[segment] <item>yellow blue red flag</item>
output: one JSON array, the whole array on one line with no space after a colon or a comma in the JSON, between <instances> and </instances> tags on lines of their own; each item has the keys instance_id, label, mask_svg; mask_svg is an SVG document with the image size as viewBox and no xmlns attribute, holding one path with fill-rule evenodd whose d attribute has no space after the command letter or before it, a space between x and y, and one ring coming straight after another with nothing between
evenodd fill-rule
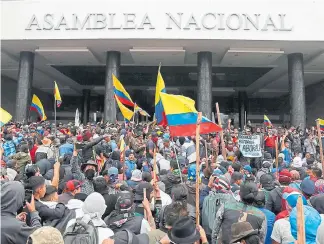
<instances>
[{"instance_id":1,"label":"yellow blue red flag","mask_svg":"<svg viewBox=\"0 0 324 244\"><path fill-rule=\"evenodd\" d=\"M12 115L7 112L7 111L0 107L0 127L4 126L6 124L12 119Z\"/></svg>"},{"instance_id":2,"label":"yellow blue red flag","mask_svg":"<svg viewBox=\"0 0 324 244\"><path fill-rule=\"evenodd\" d=\"M150 117L150 115L144 110L132 101L131 97L118 79L115 75L112 75L113 79L114 93L116 97L117 95L118 100L123 104L127 106L134 107L135 105L135 112L139 112L141 115Z\"/></svg>"},{"instance_id":3,"label":"yellow blue red flag","mask_svg":"<svg viewBox=\"0 0 324 244\"><path fill-rule=\"evenodd\" d=\"M265 115L264 116L264 125L267 127L272 127L272 124L268 117Z\"/></svg>"},{"instance_id":4,"label":"yellow blue red flag","mask_svg":"<svg viewBox=\"0 0 324 244\"><path fill-rule=\"evenodd\" d=\"M46 115L45 114L43 106L39 98L34 94L32 98L32 103L30 109L31 110L36 111L39 115L40 119L43 121L47 119Z\"/></svg>"},{"instance_id":5,"label":"yellow blue red flag","mask_svg":"<svg viewBox=\"0 0 324 244\"><path fill-rule=\"evenodd\" d=\"M131 98L130 96L121 83L114 74L113 76L112 74L113 79L114 93L115 95L122 104L129 106L134 107L134 103Z\"/></svg>"},{"instance_id":6,"label":"yellow blue red flag","mask_svg":"<svg viewBox=\"0 0 324 244\"><path fill-rule=\"evenodd\" d=\"M61 107L60 106L62 102L61 95L60 97L60 92L58 88L58 86L55 80L54 82L54 98L56 102L57 107Z\"/></svg>"},{"instance_id":7,"label":"yellow blue red flag","mask_svg":"<svg viewBox=\"0 0 324 244\"><path fill-rule=\"evenodd\" d=\"M190 136L195 135L196 131L196 125L198 117L198 112L195 107L195 101L187 97L178 95L174 95L168 94L161 92L160 94L164 109L168 127L169 125L170 135L173 136ZM214 132L218 132L222 130L219 126L211 121L207 118L203 116L200 126L200 134L206 134Z\"/></svg>"},{"instance_id":8,"label":"yellow blue red flag","mask_svg":"<svg viewBox=\"0 0 324 244\"><path fill-rule=\"evenodd\" d=\"M161 99L160 94L166 92L165 85L163 78L160 71L160 67L159 66L157 77L156 89L155 98L155 116L158 125L166 126L167 123L166 116Z\"/></svg>"},{"instance_id":9,"label":"yellow blue red flag","mask_svg":"<svg viewBox=\"0 0 324 244\"><path fill-rule=\"evenodd\" d=\"M323 131L324 131L324 120L322 119L318 119L320 127L320 130Z\"/></svg>"},{"instance_id":10,"label":"yellow blue red flag","mask_svg":"<svg viewBox=\"0 0 324 244\"><path fill-rule=\"evenodd\" d=\"M134 112L129 109L121 103L116 95L115 94L115 98L118 106L124 118L128 120L129 121L130 121L134 114Z\"/></svg>"}]
</instances>

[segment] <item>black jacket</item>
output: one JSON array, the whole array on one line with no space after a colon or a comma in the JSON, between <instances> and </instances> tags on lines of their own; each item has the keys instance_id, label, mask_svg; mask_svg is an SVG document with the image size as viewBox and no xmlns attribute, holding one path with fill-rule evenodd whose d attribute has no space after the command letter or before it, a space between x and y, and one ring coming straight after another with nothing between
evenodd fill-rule
<instances>
[{"instance_id":1,"label":"black jacket","mask_svg":"<svg viewBox=\"0 0 324 244\"><path fill-rule=\"evenodd\" d=\"M65 210L66 208L64 204L60 203L59 202L53 210L39 201L35 199L35 205L36 209L39 213L40 218L41 216L42 222L49 221L51 221L55 219L60 219L64 216Z\"/></svg>"},{"instance_id":2,"label":"black jacket","mask_svg":"<svg viewBox=\"0 0 324 244\"><path fill-rule=\"evenodd\" d=\"M111 212L115 210L115 206L117 199L117 195L115 194L108 194L108 189L104 190L106 191L99 192L103 197L105 199L105 203L107 207L106 208L105 212L102 216L102 220L103 219L108 216Z\"/></svg>"},{"instance_id":3,"label":"black jacket","mask_svg":"<svg viewBox=\"0 0 324 244\"><path fill-rule=\"evenodd\" d=\"M168 193L166 194L171 195L171 193L172 187L181 183L181 179L180 176L175 175L171 172L169 172L165 175L161 175L161 180L165 185L165 193Z\"/></svg>"},{"instance_id":4,"label":"black jacket","mask_svg":"<svg viewBox=\"0 0 324 244\"><path fill-rule=\"evenodd\" d=\"M284 188L285 187L276 187L276 188L270 191L268 198L266 202L266 208L271 211L276 215L282 211L282 192Z\"/></svg>"},{"instance_id":5,"label":"black jacket","mask_svg":"<svg viewBox=\"0 0 324 244\"><path fill-rule=\"evenodd\" d=\"M93 158L93 146L94 146L100 142L100 141L104 139L104 137L100 136L102 137L99 137L90 142L85 142L85 146L83 148L81 152L82 158L82 162L85 163L89 160Z\"/></svg>"}]
</instances>

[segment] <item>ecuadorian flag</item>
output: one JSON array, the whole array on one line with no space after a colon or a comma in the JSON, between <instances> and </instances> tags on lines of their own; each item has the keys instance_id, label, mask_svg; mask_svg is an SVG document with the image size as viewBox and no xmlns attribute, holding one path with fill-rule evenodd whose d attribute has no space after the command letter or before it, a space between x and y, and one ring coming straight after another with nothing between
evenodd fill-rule
<instances>
[{"instance_id":1,"label":"ecuadorian flag","mask_svg":"<svg viewBox=\"0 0 324 244\"><path fill-rule=\"evenodd\" d=\"M114 74L113 76L113 79L114 93L117 97L119 101L120 102L124 105L132 107L136 106L135 107L135 111L140 113L141 115L150 117L150 115L144 110L132 101L131 97L130 96L119 80L117 78Z\"/></svg>"},{"instance_id":2,"label":"ecuadorian flag","mask_svg":"<svg viewBox=\"0 0 324 244\"><path fill-rule=\"evenodd\" d=\"M130 121L134 114L134 112L129 109L121 103L117 96L115 94L115 98L118 106L123 116L126 120Z\"/></svg>"},{"instance_id":3,"label":"ecuadorian flag","mask_svg":"<svg viewBox=\"0 0 324 244\"><path fill-rule=\"evenodd\" d=\"M324 131L324 120L322 119L318 119L321 132L322 131Z\"/></svg>"},{"instance_id":4,"label":"ecuadorian flag","mask_svg":"<svg viewBox=\"0 0 324 244\"><path fill-rule=\"evenodd\" d=\"M12 119L12 115L7 112L7 111L0 107L0 127L4 126L6 124Z\"/></svg>"},{"instance_id":5,"label":"ecuadorian flag","mask_svg":"<svg viewBox=\"0 0 324 244\"><path fill-rule=\"evenodd\" d=\"M157 78L156 88L155 101L155 115L157 122L158 125L166 126L167 124L165 112L160 96L161 92L164 93L166 92L165 85L163 78L160 72L160 66L159 68Z\"/></svg>"},{"instance_id":6,"label":"ecuadorian flag","mask_svg":"<svg viewBox=\"0 0 324 244\"><path fill-rule=\"evenodd\" d=\"M121 83L114 74L113 76L112 74L113 79L114 93L115 95L122 104L132 107L134 107L134 103L131 98L130 96Z\"/></svg>"},{"instance_id":7,"label":"ecuadorian flag","mask_svg":"<svg viewBox=\"0 0 324 244\"><path fill-rule=\"evenodd\" d=\"M31 110L33 110L37 112L42 121L46 120L47 118L45 114L43 106L39 98L34 94L32 98L32 103L30 109Z\"/></svg>"},{"instance_id":8,"label":"ecuadorian flag","mask_svg":"<svg viewBox=\"0 0 324 244\"><path fill-rule=\"evenodd\" d=\"M176 95L167 94L161 92L160 94L166 116L167 124L169 127L171 136L190 136L195 135L196 131L196 125L198 117L198 113L195 107L195 101L187 97ZM200 134L205 134L214 132L218 132L222 130L219 126L203 116L200 126Z\"/></svg>"},{"instance_id":9,"label":"ecuadorian flag","mask_svg":"<svg viewBox=\"0 0 324 244\"><path fill-rule=\"evenodd\" d=\"M268 117L265 115L264 116L264 125L267 127L272 127L272 124Z\"/></svg>"},{"instance_id":10,"label":"ecuadorian flag","mask_svg":"<svg viewBox=\"0 0 324 244\"><path fill-rule=\"evenodd\" d=\"M54 82L54 98L56 102L57 107L61 107L60 106L62 102L61 95L60 97L60 92L58 88L58 86L55 80Z\"/></svg>"}]
</instances>

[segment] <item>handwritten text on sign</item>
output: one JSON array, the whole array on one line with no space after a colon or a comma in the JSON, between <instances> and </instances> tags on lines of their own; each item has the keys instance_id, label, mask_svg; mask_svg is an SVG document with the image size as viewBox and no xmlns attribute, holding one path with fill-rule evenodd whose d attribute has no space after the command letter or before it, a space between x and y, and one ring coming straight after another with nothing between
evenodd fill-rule
<instances>
[{"instance_id":1,"label":"handwritten text on sign","mask_svg":"<svg viewBox=\"0 0 324 244\"><path fill-rule=\"evenodd\" d=\"M259 135L239 135L238 139L239 147L240 150L244 157L261 157L262 153L261 154L260 137Z\"/></svg>"}]
</instances>

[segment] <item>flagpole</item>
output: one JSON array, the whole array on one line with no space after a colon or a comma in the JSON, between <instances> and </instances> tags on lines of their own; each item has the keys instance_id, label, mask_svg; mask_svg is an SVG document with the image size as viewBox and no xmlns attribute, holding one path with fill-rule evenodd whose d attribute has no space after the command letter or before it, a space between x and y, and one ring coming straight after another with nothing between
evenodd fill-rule
<instances>
[{"instance_id":1,"label":"flagpole","mask_svg":"<svg viewBox=\"0 0 324 244\"><path fill-rule=\"evenodd\" d=\"M200 133L200 125L202 117L202 113L200 112L199 111L196 127L196 226L200 227L199 226L199 217L200 213L199 208L199 165L200 155L199 151Z\"/></svg>"},{"instance_id":2,"label":"flagpole","mask_svg":"<svg viewBox=\"0 0 324 244\"><path fill-rule=\"evenodd\" d=\"M223 137L223 130L220 131L221 143L222 155L224 159L225 161L226 159L226 154L225 143ZM216 110L218 119L218 123L221 128L222 128L220 113L218 102L216 104Z\"/></svg>"},{"instance_id":3,"label":"flagpole","mask_svg":"<svg viewBox=\"0 0 324 244\"><path fill-rule=\"evenodd\" d=\"M133 125L135 121L136 109L136 103L134 103L133 116Z\"/></svg>"},{"instance_id":4,"label":"flagpole","mask_svg":"<svg viewBox=\"0 0 324 244\"><path fill-rule=\"evenodd\" d=\"M57 129L56 114L56 100L54 97L54 118L55 128L54 126L55 132L55 139L57 136Z\"/></svg>"},{"instance_id":5,"label":"flagpole","mask_svg":"<svg viewBox=\"0 0 324 244\"><path fill-rule=\"evenodd\" d=\"M176 158L177 165L179 170L180 174L181 183L183 183L183 179L180 166L179 163L177 153L175 147L175 145L173 145L173 148Z\"/></svg>"}]
</instances>

